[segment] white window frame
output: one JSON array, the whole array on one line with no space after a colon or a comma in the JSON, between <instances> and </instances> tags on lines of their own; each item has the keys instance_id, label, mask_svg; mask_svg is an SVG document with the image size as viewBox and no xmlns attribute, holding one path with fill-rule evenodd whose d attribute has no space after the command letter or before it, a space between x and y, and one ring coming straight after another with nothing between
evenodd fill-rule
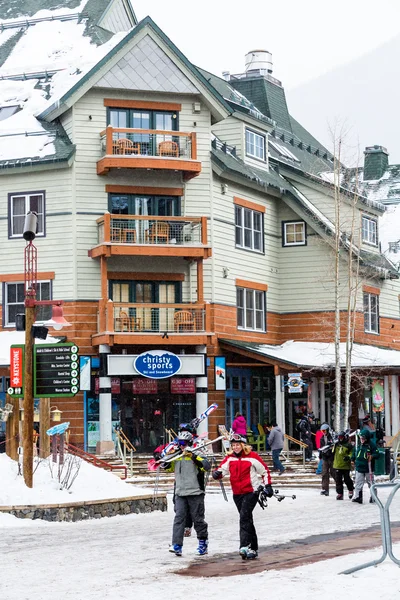
<instances>
[{"instance_id":1,"label":"white window frame","mask_svg":"<svg viewBox=\"0 0 400 600\"><path fill-rule=\"evenodd\" d=\"M306 225L304 221L293 221L289 222L283 222L283 246L295 246L306 245ZM294 225L295 229L297 225L302 225L302 232L293 231L292 234L297 238L298 233L302 234L302 239L299 241L289 242L287 239L287 235L288 233L287 228Z\"/></svg>"},{"instance_id":2,"label":"white window frame","mask_svg":"<svg viewBox=\"0 0 400 600\"><path fill-rule=\"evenodd\" d=\"M265 332L266 330L266 296L264 291L261 291L247 288L237 287L237 325L238 329L243 330ZM259 322L261 318L261 324L257 327L257 319ZM262 306L261 308L257 308L257 304Z\"/></svg>"},{"instance_id":3,"label":"white window frame","mask_svg":"<svg viewBox=\"0 0 400 600\"><path fill-rule=\"evenodd\" d=\"M3 303L4 319L4 327L15 327L15 321L10 321L9 316L9 307L11 304L22 308L16 314L25 313L24 300L20 302L8 302L9 290L9 286L13 285L17 286L21 286L19 291L24 295L24 282L18 281L14 282L5 282L4 287L4 299ZM36 295L36 300L52 300L52 285L50 280L41 280L37 282ZM51 318L51 306L39 307L39 312L46 313L42 315L38 312L35 322L42 322ZM49 285L49 298L42 298L42 287L45 283Z\"/></svg>"},{"instance_id":4,"label":"white window frame","mask_svg":"<svg viewBox=\"0 0 400 600\"><path fill-rule=\"evenodd\" d=\"M15 201L17 199L23 200L24 204L24 213L21 212L15 217L19 219L20 227L17 229L23 229L24 220L26 215L29 211L34 210L38 216L36 237L43 237L45 234L45 193L42 191L32 191L34 192L22 193L15 193L9 194L9 238L23 238L23 231L16 233L15 230L16 229L14 221ZM36 206L31 206L31 200L35 197L39 197L39 210L36 210Z\"/></svg>"},{"instance_id":5,"label":"white window frame","mask_svg":"<svg viewBox=\"0 0 400 600\"><path fill-rule=\"evenodd\" d=\"M235 245L236 247L260 253L264 253L264 221L262 212L249 209L239 205L235 204ZM260 228L258 230L256 220L258 220L260 224ZM259 247L257 247L257 238L259 241ZM249 243L246 242L249 237L250 237Z\"/></svg>"},{"instance_id":6,"label":"white window frame","mask_svg":"<svg viewBox=\"0 0 400 600\"><path fill-rule=\"evenodd\" d=\"M380 333L379 326L379 295L367 292L363 292L363 298L364 320L364 331L367 333L378 334ZM376 325L374 327L373 321L375 320Z\"/></svg>"},{"instance_id":7,"label":"white window frame","mask_svg":"<svg viewBox=\"0 0 400 600\"><path fill-rule=\"evenodd\" d=\"M366 215L362 215L362 242L377 247L378 245L378 231L377 220Z\"/></svg>"},{"instance_id":8,"label":"white window frame","mask_svg":"<svg viewBox=\"0 0 400 600\"><path fill-rule=\"evenodd\" d=\"M245 138L246 156L253 158L260 161L266 162L266 136L256 132L250 129L246 128L245 133Z\"/></svg>"}]
</instances>

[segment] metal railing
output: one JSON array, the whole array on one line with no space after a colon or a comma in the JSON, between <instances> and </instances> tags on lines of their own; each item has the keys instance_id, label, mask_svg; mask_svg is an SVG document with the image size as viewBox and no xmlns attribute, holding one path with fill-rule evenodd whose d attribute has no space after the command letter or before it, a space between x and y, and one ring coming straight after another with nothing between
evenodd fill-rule
<instances>
[{"instance_id":1,"label":"metal railing","mask_svg":"<svg viewBox=\"0 0 400 600\"><path fill-rule=\"evenodd\" d=\"M207 244L207 222L205 217L168 217L108 214L97 219L98 227L98 244L106 242L126 244L149 245L179 245L198 246Z\"/></svg>"},{"instance_id":2,"label":"metal railing","mask_svg":"<svg viewBox=\"0 0 400 600\"><path fill-rule=\"evenodd\" d=\"M286 454L286 458L289 459L290 451L289 446L289 442L290 442L299 446L302 451L303 465L304 467L305 465L305 449L309 446L303 442L286 434L284 434L284 448L282 452L282 454Z\"/></svg>"},{"instance_id":3,"label":"metal railing","mask_svg":"<svg viewBox=\"0 0 400 600\"><path fill-rule=\"evenodd\" d=\"M102 151L109 156L128 157L132 158L137 157L158 157L162 158L197 159L196 140L196 134L176 131L136 129L132 128L115 128L109 125L108 128L100 133Z\"/></svg>"},{"instance_id":4,"label":"metal railing","mask_svg":"<svg viewBox=\"0 0 400 600\"><path fill-rule=\"evenodd\" d=\"M86 452L80 448L73 445L69 443L66 443L66 451L78 457L95 466L102 468L106 470L114 471L115 470L124 472L123 480L127 478L127 467L124 465L114 465L107 462L103 460L92 454Z\"/></svg>"},{"instance_id":5,"label":"metal railing","mask_svg":"<svg viewBox=\"0 0 400 600\"><path fill-rule=\"evenodd\" d=\"M193 333L205 331L205 305L183 304L153 304L143 303L135 304L117 303L113 302L113 330L117 332L140 333L150 332L153 333Z\"/></svg>"},{"instance_id":6,"label":"metal railing","mask_svg":"<svg viewBox=\"0 0 400 600\"><path fill-rule=\"evenodd\" d=\"M127 437L121 428L115 428L116 438L116 444L117 454L122 461L124 465L128 470L130 478L133 474L133 453L136 452L136 449Z\"/></svg>"}]
</instances>

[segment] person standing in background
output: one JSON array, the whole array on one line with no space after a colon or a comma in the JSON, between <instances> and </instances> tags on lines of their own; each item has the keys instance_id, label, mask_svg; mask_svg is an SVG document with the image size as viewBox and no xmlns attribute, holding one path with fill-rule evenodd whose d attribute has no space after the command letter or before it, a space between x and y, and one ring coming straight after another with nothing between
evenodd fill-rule
<instances>
[{"instance_id":1,"label":"person standing in background","mask_svg":"<svg viewBox=\"0 0 400 600\"><path fill-rule=\"evenodd\" d=\"M232 423L232 428L233 432L239 435L243 438L247 440L247 425L245 417L239 412L238 411L235 415L235 419Z\"/></svg>"},{"instance_id":2,"label":"person standing in background","mask_svg":"<svg viewBox=\"0 0 400 600\"><path fill-rule=\"evenodd\" d=\"M268 443L271 449L274 470L279 471L279 474L282 474L285 470L285 468L281 462L279 458L284 444L284 435L281 429L277 424L276 421L272 421L270 427L270 432L268 440Z\"/></svg>"}]
</instances>

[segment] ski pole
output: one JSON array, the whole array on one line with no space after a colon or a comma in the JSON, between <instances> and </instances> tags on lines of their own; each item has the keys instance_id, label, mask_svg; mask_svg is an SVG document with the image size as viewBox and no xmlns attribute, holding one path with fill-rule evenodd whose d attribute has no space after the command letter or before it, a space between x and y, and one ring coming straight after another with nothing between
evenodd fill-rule
<instances>
[{"instance_id":1,"label":"ski pole","mask_svg":"<svg viewBox=\"0 0 400 600\"><path fill-rule=\"evenodd\" d=\"M224 485L221 479L220 478L219 482L222 494L225 501L228 502L228 500Z\"/></svg>"}]
</instances>

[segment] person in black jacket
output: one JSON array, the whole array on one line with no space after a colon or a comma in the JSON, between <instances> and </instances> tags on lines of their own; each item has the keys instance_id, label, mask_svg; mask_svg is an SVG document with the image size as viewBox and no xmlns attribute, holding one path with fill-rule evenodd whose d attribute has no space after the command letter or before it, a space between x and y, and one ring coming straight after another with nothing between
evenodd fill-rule
<instances>
[{"instance_id":1,"label":"person in black jacket","mask_svg":"<svg viewBox=\"0 0 400 600\"><path fill-rule=\"evenodd\" d=\"M331 475L336 483L336 474L333 467L334 455L334 445L333 436L328 424L323 424L321 428L323 435L320 442L320 454L323 461L322 468L322 478L321 482L322 486L321 495L329 496L329 479Z\"/></svg>"},{"instance_id":2,"label":"person in black jacket","mask_svg":"<svg viewBox=\"0 0 400 600\"><path fill-rule=\"evenodd\" d=\"M312 434L311 429L311 425L314 419L314 415L311 413L303 416L298 424L297 429L300 434L300 439L303 443L307 444L307 448L305 451L305 459L308 463L312 460L313 454Z\"/></svg>"}]
</instances>

